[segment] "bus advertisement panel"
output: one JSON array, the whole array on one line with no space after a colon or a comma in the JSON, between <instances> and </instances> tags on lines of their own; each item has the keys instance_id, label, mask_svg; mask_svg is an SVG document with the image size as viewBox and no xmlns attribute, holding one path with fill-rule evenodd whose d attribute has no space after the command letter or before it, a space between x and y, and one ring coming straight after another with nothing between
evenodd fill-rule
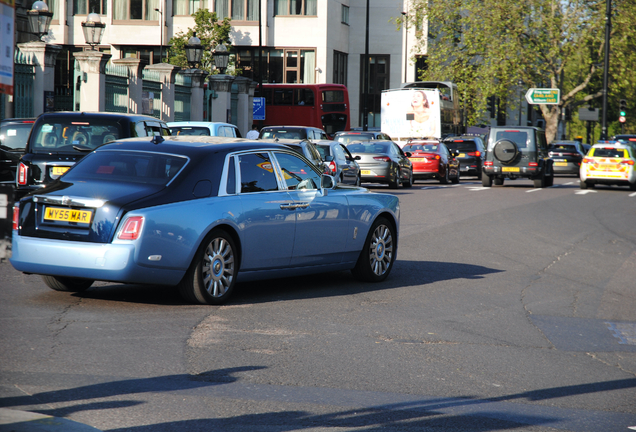
<instances>
[{"instance_id":1,"label":"bus advertisement panel","mask_svg":"<svg viewBox=\"0 0 636 432\"><path fill-rule=\"evenodd\" d=\"M265 97L265 119L258 125L267 126L307 126L321 128L330 136L334 136L335 132L350 129L350 114L348 92L346 86L339 84L262 84L263 88L262 96L257 86L254 97Z\"/></svg>"},{"instance_id":2,"label":"bus advertisement panel","mask_svg":"<svg viewBox=\"0 0 636 432\"><path fill-rule=\"evenodd\" d=\"M440 94L437 90L411 89L393 89L383 91L381 95L381 131L389 135L395 140L404 140L410 138L441 138Z\"/></svg>"}]
</instances>

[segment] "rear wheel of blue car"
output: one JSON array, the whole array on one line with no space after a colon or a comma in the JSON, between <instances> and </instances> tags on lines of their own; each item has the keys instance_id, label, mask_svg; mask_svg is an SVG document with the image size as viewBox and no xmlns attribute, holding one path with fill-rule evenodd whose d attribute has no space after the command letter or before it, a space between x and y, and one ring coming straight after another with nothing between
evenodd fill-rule
<instances>
[{"instance_id":1,"label":"rear wheel of blue car","mask_svg":"<svg viewBox=\"0 0 636 432\"><path fill-rule=\"evenodd\" d=\"M43 275L42 278L46 285L50 288L57 291L70 292L81 292L86 290L91 287L94 281L89 279L66 277L51 276L47 275Z\"/></svg>"},{"instance_id":2,"label":"rear wheel of blue car","mask_svg":"<svg viewBox=\"0 0 636 432\"><path fill-rule=\"evenodd\" d=\"M370 282L378 282L387 278L393 266L396 250L396 238L395 228L386 218L380 217L373 224L370 230L361 253L355 266L352 270L352 274L358 279Z\"/></svg>"},{"instance_id":3,"label":"rear wheel of blue car","mask_svg":"<svg viewBox=\"0 0 636 432\"><path fill-rule=\"evenodd\" d=\"M217 305L226 302L233 290L238 270L238 263L236 253L237 249L231 236L223 230L217 228L211 232L197 252L190 268L179 285L179 290L184 299L193 303Z\"/></svg>"}]
</instances>

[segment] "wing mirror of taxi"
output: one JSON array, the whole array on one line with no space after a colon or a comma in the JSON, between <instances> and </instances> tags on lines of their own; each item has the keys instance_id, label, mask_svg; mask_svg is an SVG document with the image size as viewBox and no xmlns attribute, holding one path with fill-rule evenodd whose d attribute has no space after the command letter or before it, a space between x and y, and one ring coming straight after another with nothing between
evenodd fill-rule
<instances>
[{"instance_id":1,"label":"wing mirror of taxi","mask_svg":"<svg viewBox=\"0 0 636 432\"><path fill-rule=\"evenodd\" d=\"M336 183L334 177L330 176L332 175L323 174L321 180L321 185L323 189L332 189L334 188Z\"/></svg>"}]
</instances>

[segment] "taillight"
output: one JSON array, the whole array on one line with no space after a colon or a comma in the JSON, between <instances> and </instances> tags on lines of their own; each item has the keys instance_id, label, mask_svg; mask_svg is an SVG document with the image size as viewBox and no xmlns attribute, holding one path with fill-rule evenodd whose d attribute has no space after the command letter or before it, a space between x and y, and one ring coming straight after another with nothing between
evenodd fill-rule
<instances>
[{"instance_id":1,"label":"taillight","mask_svg":"<svg viewBox=\"0 0 636 432\"><path fill-rule=\"evenodd\" d=\"M333 161L331 161L328 166L329 170L333 173L335 173L337 169L336 163Z\"/></svg>"},{"instance_id":2,"label":"taillight","mask_svg":"<svg viewBox=\"0 0 636 432\"><path fill-rule=\"evenodd\" d=\"M479 157L481 156L481 152L480 151L477 151L473 152L468 152L467 155L470 156Z\"/></svg>"},{"instance_id":3,"label":"taillight","mask_svg":"<svg viewBox=\"0 0 636 432\"><path fill-rule=\"evenodd\" d=\"M25 164L21 162L18 167L18 172L17 181L18 185L26 185L27 183L27 176L28 168Z\"/></svg>"},{"instance_id":4,"label":"taillight","mask_svg":"<svg viewBox=\"0 0 636 432\"><path fill-rule=\"evenodd\" d=\"M140 236L143 224L144 218L141 216L134 216L126 219L123 225L123 227L120 231L117 237L122 240L136 240Z\"/></svg>"},{"instance_id":5,"label":"taillight","mask_svg":"<svg viewBox=\"0 0 636 432\"><path fill-rule=\"evenodd\" d=\"M529 162L529 166L533 166L534 167L538 166L538 163L536 162Z\"/></svg>"},{"instance_id":6,"label":"taillight","mask_svg":"<svg viewBox=\"0 0 636 432\"><path fill-rule=\"evenodd\" d=\"M494 165L493 161L485 161L484 164L486 166L492 166Z\"/></svg>"},{"instance_id":7,"label":"taillight","mask_svg":"<svg viewBox=\"0 0 636 432\"><path fill-rule=\"evenodd\" d=\"M621 161L621 164L625 164L633 166L634 165L634 161L630 159L629 160L625 160Z\"/></svg>"},{"instance_id":8,"label":"taillight","mask_svg":"<svg viewBox=\"0 0 636 432\"><path fill-rule=\"evenodd\" d=\"M375 160L386 162L387 162L391 161L390 157L386 156L378 156L373 158Z\"/></svg>"},{"instance_id":9,"label":"taillight","mask_svg":"<svg viewBox=\"0 0 636 432\"><path fill-rule=\"evenodd\" d=\"M441 158L440 155L435 155L435 159L438 160Z\"/></svg>"},{"instance_id":10,"label":"taillight","mask_svg":"<svg viewBox=\"0 0 636 432\"><path fill-rule=\"evenodd\" d=\"M19 204L15 204L13 208L12 225L12 229L14 230L18 230L19 228Z\"/></svg>"},{"instance_id":11,"label":"taillight","mask_svg":"<svg viewBox=\"0 0 636 432\"><path fill-rule=\"evenodd\" d=\"M588 158L584 158L582 162L583 163L593 163L593 160Z\"/></svg>"}]
</instances>

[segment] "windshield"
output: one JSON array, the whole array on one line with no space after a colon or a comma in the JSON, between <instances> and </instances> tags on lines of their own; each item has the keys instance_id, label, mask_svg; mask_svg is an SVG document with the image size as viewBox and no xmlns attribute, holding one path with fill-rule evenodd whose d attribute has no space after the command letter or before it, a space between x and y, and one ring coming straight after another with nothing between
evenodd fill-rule
<instances>
[{"instance_id":1,"label":"windshield","mask_svg":"<svg viewBox=\"0 0 636 432\"><path fill-rule=\"evenodd\" d=\"M120 182L165 185L175 177L189 160L185 157L165 154L129 151L101 151L89 154L64 175L63 180L69 182L91 180L97 180L106 182L115 181Z\"/></svg>"},{"instance_id":2,"label":"windshield","mask_svg":"<svg viewBox=\"0 0 636 432\"><path fill-rule=\"evenodd\" d=\"M178 126L170 126L171 134L178 136L183 135L206 136L211 136L210 131L208 127Z\"/></svg>"},{"instance_id":3,"label":"windshield","mask_svg":"<svg viewBox=\"0 0 636 432\"><path fill-rule=\"evenodd\" d=\"M497 142L503 139L506 139L514 142L519 150L528 149L532 149L534 145L531 139L532 134L530 134L524 130L500 130L491 136L489 143L489 150L492 150Z\"/></svg>"},{"instance_id":4,"label":"windshield","mask_svg":"<svg viewBox=\"0 0 636 432\"><path fill-rule=\"evenodd\" d=\"M2 125L0 129L0 145L12 149L24 149L28 140L29 133L32 127L33 123L19 123Z\"/></svg>"},{"instance_id":5,"label":"windshield","mask_svg":"<svg viewBox=\"0 0 636 432\"><path fill-rule=\"evenodd\" d=\"M124 136L121 125L117 120L95 119L76 121L61 116L54 118L50 118L36 125L30 145L32 153L55 153L60 152L73 153L90 150Z\"/></svg>"}]
</instances>

